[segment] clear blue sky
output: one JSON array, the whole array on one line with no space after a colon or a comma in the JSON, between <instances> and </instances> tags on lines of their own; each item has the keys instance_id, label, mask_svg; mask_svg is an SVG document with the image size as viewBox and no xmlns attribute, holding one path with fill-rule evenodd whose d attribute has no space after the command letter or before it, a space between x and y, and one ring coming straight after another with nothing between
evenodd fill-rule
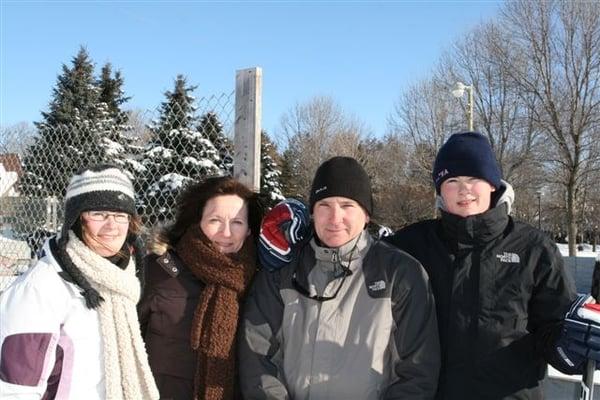
<instances>
[{"instance_id":1,"label":"clear blue sky","mask_svg":"<svg viewBox=\"0 0 600 400\"><path fill-rule=\"evenodd\" d=\"M81 45L85 45L98 70L107 61L124 74L126 94L132 96L127 108L154 109L162 102L164 91L172 88L173 80L178 73L185 74L191 83L199 85L195 97L234 90L235 70L255 66L263 67L263 129L276 134L281 116L297 102L303 102L317 95L329 95L338 101L347 112L356 114L376 135L384 134L386 119L401 91L415 81L427 77L442 52L457 38L480 22L495 17L501 4L496 1L470 1L304 2L94 1L0 1L1 17L0 125L9 125L23 121L32 122L40 119L40 112L46 108L62 64L69 63Z\"/></svg>"}]
</instances>

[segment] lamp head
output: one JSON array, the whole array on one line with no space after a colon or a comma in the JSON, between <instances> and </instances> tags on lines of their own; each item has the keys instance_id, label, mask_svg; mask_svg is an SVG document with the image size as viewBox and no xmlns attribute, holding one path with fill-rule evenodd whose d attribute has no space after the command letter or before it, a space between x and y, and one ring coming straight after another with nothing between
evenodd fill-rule
<instances>
[{"instance_id":1,"label":"lamp head","mask_svg":"<svg viewBox=\"0 0 600 400\"><path fill-rule=\"evenodd\" d=\"M459 98L463 96L465 91L467 88L468 87L461 82L456 82L456 84L453 90L452 91L452 95L457 98Z\"/></svg>"}]
</instances>

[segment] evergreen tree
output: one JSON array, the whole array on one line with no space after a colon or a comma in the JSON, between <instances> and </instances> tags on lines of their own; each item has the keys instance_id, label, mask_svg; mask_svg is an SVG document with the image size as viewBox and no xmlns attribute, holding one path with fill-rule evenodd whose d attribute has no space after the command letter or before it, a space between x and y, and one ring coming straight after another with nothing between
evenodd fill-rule
<instances>
[{"instance_id":1,"label":"evergreen tree","mask_svg":"<svg viewBox=\"0 0 600 400\"><path fill-rule=\"evenodd\" d=\"M283 152L281 166L282 164L280 183L281 181L284 196L307 200L306 196L307 188L301 188L299 184L300 179L298 171L301 171L297 154L294 150L288 148Z\"/></svg>"},{"instance_id":2,"label":"evergreen tree","mask_svg":"<svg viewBox=\"0 0 600 400\"><path fill-rule=\"evenodd\" d=\"M161 104L159 121L154 127L158 139L162 145L167 145L178 138L172 136L172 131L182 129L191 129L196 119L195 114L196 108L194 104L195 98L191 95L198 86L192 85L188 85L186 77L182 75L178 75L175 80L174 86L174 90L165 92L166 100Z\"/></svg>"},{"instance_id":3,"label":"evergreen tree","mask_svg":"<svg viewBox=\"0 0 600 400\"><path fill-rule=\"evenodd\" d=\"M213 112L208 112L201 117L198 129L199 132L214 145L218 152L219 158L217 165L222 172L231 176L233 173L233 146L230 139L225 136L223 132L223 125L219 120L217 114Z\"/></svg>"},{"instance_id":4,"label":"evergreen tree","mask_svg":"<svg viewBox=\"0 0 600 400\"><path fill-rule=\"evenodd\" d=\"M86 50L82 47L71 62L71 67L62 65L62 74L58 76L56 86L47 112L42 112L42 121L36 123L39 135L31 146L27 149L23 162L25 174L21 182L21 191L26 195L45 197L53 195L62 196L70 178L82 165L103 161L103 155L98 152L100 142L94 126L99 118L98 100L99 94L93 74L94 66Z\"/></svg>"},{"instance_id":5,"label":"evergreen tree","mask_svg":"<svg viewBox=\"0 0 600 400\"><path fill-rule=\"evenodd\" d=\"M93 74L94 72L94 65L87 52L84 47L80 47L79 51L75 57L71 60L72 67L63 64L62 69L62 74L58 76L56 86L53 90L52 99L49 104L49 111L41 113L44 120L35 124L39 127L54 127L67 124L79 123L86 120L91 120L95 119L97 112L96 106L98 101L99 94Z\"/></svg>"},{"instance_id":6,"label":"evergreen tree","mask_svg":"<svg viewBox=\"0 0 600 400\"><path fill-rule=\"evenodd\" d=\"M121 167L127 171L134 182L138 182L145 171L143 165L136 160L141 157L142 150L139 146L135 146L133 139L126 134L134 129L129 123L129 114L120 108L132 97L125 96L123 88L124 80L120 71L115 71L113 77L112 64L106 63L102 69L97 84L99 92L98 105L98 121L96 125L97 132L100 138L100 151L104 153L105 160Z\"/></svg>"},{"instance_id":7,"label":"evergreen tree","mask_svg":"<svg viewBox=\"0 0 600 400\"><path fill-rule=\"evenodd\" d=\"M119 70L113 75L110 63L104 66L98 79L94 78L94 65L85 48L81 47L78 53L71 61L71 66L62 65L62 74L58 76L56 85L47 111L42 112L42 120L36 123L38 135L34 143L28 148L24 158L25 175L21 183L23 194L41 197L62 195L72 174L82 167L93 163L112 162L131 172L131 178L135 177L135 172L143 168L134 158L135 148L124 134L131 129L127 124L128 116L120 107L130 99L125 95L122 88L124 81Z\"/></svg>"},{"instance_id":8,"label":"evergreen tree","mask_svg":"<svg viewBox=\"0 0 600 400\"><path fill-rule=\"evenodd\" d=\"M281 172L278 164L280 164L280 157L275 146L270 139L268 135L265 131L261 131L261 167L260 192L267 201L270 208L285 198L284 197L282 191L281 176Z\"/></svg>"},{"instance_id":9,"label":"evergreen tree","mask_svg":"<svg viewBox=\"0 0 600 400\"><path fill-rule=\"evenodd\" d=\"M99 103L105 103L110 117L114 119L117 124L122 125L126 125L128 121L128 114L121 109L122 106L132 98L129 96L125 96L123 88L124 80L120 71L116 70L113 76L111 63L106 63L103 67L97 83L99 90Z\"/></svg>"},{"instance_id":10,"label":"evergreen tree","mask_svg":"<svg viewBox=\"0 0 600 400\"><path fill-rule=\"evenodd\" d=\"M220 172L218 165L220 161L218 152L211 142L195 129L196 123L194 100L192 93L196 87L188 84L184 76L178 75L176 79L173 91L165 91L165 100L160 107L160 118L150 127L153 138L146 149L142 163L146 169L143 198L140 206L149 221L153 223L172 219L174 215L174 205L177 194L188 181L201 179L206 176L214 175Z\"/></svg>"}]
</instances>

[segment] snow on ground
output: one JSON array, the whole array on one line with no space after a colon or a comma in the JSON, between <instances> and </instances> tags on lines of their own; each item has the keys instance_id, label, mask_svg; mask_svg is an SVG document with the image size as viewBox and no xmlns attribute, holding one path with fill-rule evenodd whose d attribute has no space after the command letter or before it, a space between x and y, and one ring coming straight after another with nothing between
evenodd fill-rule
<instances>
[{"instance_id":1,"label":"snow on ground","mask_svg":"<svg viewBox=\"0 0 600 400\"><path fill-rule=\"evenodd\" d=\"M544 389L544 400L579 400L578 389L581 385L582 375L566 375L561 373L548 364L547 380L546 378L543 385ZM594 393L593 400L600 400L600 371L596 370L594 374Z\"/></svg>"},{"instance_id":2,"label":"snow on ground","mask_svg":"<svg viewBox=\"0 0 600 400\"><path fill-rule=\"evenodd\" d=\"M10 237L8 237L11 233L3 231L0 237L0 293L11 283L16 279L17 275L26 271L29 265L30 249L26 242L15 240Z\"/></svg>"},{"instance_id":3,"label":"snow on ground","mask_svg":"<svg viewBox=\"0 0 600 400\"><path fill-rule=\"evenodd\" d=\"M577 244L577 257L588 257L597 258L600 253L600 243L596 247L596 252L593 251L593 245L587 243ZM568 244L558 243L557 244L562 256L568 256Z\"/></svg>"},{"instance_id":4,"label":"snow on ground","mask_svg":"<svg viewBox=\"0 0 600 400\"><path fill-rule=\"evenodd\" d=\"M28 260L30 257L30 249L27 243L23 241L16 240L11 237L8 237L8 235L0 234L0 260L5 260L7 264L9 261L16 262L20 260ZM0 261L0 266L7 267L10 265L6 264L6 265Z\"/></svg>"}]
</instances>

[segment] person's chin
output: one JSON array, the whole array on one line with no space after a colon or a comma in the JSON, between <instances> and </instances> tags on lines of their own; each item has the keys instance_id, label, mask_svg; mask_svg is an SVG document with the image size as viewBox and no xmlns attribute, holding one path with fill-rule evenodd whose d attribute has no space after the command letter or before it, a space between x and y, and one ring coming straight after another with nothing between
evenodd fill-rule
<instances>
[{"instance_id":1,"label":"person's chin","mask_svg":"<svg viewBox=\"0 0 600 400\"><path fill-rule=\"evenodd\" d=\"M102 257L110 257L114 256L118 253L119 249L115 250L111 247L110 249L104 248L99 249L95 249L95 252Z\"/></svg>"},{"instance_id":2,"label":"person's chin","mask_svg":"<svg viewBox=\"0 0 600 400\"><path fill-rule=\"evenodd\" d=\"M480 211L477 207L461 207L454 213L464 218L480 214L484 211Z\"/></svg>"},{"instance_id":3,"label":"person's chin","mask_svg":"<svg viewBox=\"0 0 600 400\"><path fill-rule=\"evenodd\" d=\"M218 246L219 251L224 254L227 254L236 253L238 249L236 247L232 246Z\"/></svg>"},{"instance_id":4,"label":"person's chin","mask_svg":"<svg viewBox=\"0 0 600 400\"><path fill-rule=\"evenodd\" d=\"M334 235L326 238L323 242L325 244L329 247L330 247L334 248L343 246L343 245L349 241L349 239L345 236L347 235Z\"/></svg>"}]
</instances>

